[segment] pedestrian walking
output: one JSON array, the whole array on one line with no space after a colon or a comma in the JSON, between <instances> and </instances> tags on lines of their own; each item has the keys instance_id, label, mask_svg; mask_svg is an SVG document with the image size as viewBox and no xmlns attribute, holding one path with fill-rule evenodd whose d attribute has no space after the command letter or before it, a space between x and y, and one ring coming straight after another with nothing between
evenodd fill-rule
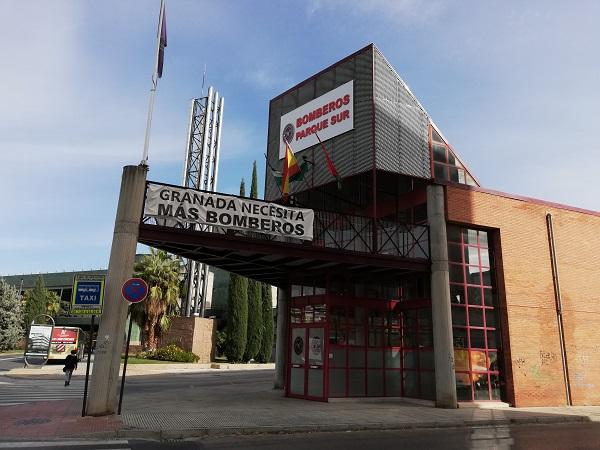
<instances>
[{"instance_id":1,"label":"pedestrian walking","mask_svg":"<svg viewBox=\"0 0 600 450\"><path fill-rule=\"evenodd\" d=\"M65 386L69 385L73 371L77 369L77 365L78 361L77 354L76 356L77 350L71 350L70 354L66 357L65 361L65 365L63 370L65 377Z\"/></svg>"}]
</instances>

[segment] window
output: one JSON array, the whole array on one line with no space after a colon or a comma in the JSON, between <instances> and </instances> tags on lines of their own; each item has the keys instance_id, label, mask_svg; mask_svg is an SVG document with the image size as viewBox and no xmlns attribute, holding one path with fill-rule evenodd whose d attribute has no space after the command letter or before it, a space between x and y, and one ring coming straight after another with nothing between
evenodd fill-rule
<instances>
[{"instance_id":1,"label":"window","mask_svg":"<svg viewBox=\"0 0 600 450\"><path fill-rule=\"evenodd\" d=\"M502 375L498 366L498 354L502 351L498 326L496 293L492 251L488 244L490 237L488 231L469 229L449 225L448 230L448 247L450 279L450 285L457 394L459 401L499 400Z\"/></svg>"},{"instance_id":2,"label":"window","mask_svg":"<svg viewBox=\"0 0 600 450\"><path fill-rule=\"evenodd\" d=\"M400 310L392 307L390 302L377 301L378 305L361 307L351 303L331 305L329 310L330 342L329 376L330 384L329 397L376 396L406 396L430 399L435 399L433 343L431 309L429 305L421 307ZM396 301L397 305L403 303Z\"/></svg>"},{"instance_id":3,"label":"window","mask_svg":"<svg viewBox=\"0 0 600 450\"><path fill-rule=\"evenodd\" d=\"M437 180L449 181L451 182L476 186L478 185L466 169L460 162L449 145L444 141L434 127L430 125L430 143L433 177Z\"/></svg>"}]
</instances>

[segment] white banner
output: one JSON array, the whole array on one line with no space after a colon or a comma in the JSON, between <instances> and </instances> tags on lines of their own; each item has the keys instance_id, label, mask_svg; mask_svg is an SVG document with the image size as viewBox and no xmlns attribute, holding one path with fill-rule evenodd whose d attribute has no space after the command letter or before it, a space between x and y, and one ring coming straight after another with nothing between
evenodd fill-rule
<instances>
[{"instance_id":1,"label":"white banner","mask_svg":"<svg viewBox=\"0 0 600 450\"><path fill-rule=\"evenodd\" d=\"M295 153L312 146L318 144L317 133L322 142L353 129L353 107L354 101L353 80L350 81L282 116L280 124L280 142L279 159L285 158L285 145L284 138L290 145L291 149Z\"/></svg>"},{"instance_id":2,"label":"white banner","mask_svg":"<svg viewBox=\"0 0 600 450\"><path fill-rule=\"evenodd\" d=\"M51 325L31 325L28 337L26 355L46 355L49 351L53 326Z\"/></svg>"},{"instance_id":3,"label":"white banner","mask_svg":"<svg viewBox=\"0 0 600 450\"><path fill-rule=\"evenodd\" d=\"M152 183L148 183L144 211L145 215L185 222L192 222L232 229L247 230L305 240L313 240L313 231L314 211L309 209L294 208L272 203L220 194L207 192Z\"/></svg>"}]
</instances>

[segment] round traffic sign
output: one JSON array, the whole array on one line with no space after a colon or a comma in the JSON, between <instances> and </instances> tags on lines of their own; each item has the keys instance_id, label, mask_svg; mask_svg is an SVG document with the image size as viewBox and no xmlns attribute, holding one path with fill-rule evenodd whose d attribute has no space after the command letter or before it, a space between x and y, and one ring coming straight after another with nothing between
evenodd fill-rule
<instances>
[{"instance_id":1,"label":"round traffic sign","mask_svg":"<svg viewBox=\"0 0 600 450\"><path fill-rule=\"evenodd\" d=\"M143 279L139 278L130 278L123 284L122 289L122 295L125 300L131 303L137 303L143 301L147 297L149 289L147 283Z\"/></svg>"}]
</instances>

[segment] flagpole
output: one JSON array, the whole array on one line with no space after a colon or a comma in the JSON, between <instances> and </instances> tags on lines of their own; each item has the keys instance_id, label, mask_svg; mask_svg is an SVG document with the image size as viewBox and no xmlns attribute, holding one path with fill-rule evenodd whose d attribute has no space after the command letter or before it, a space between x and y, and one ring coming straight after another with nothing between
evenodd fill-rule
<instances>
[{"instance_id":1,"label":"flagpole","mask_svg":"<svg viewBox=\"0 0 600 450\"><path fill-rule=\"evenodd\" d=\"M326 149L325 146L321 140L316 132L314 133L323 151L326 161L329 170L331 174L337 181L337 185L339 191L341 188L341 178Z\"/></svg>"},{"instance_id":2,"label":"flagpole","mask_svg":"<svg viewBox=\"0 0 600 450\"><path fill-rule=\"evenodd\" d=\"M145 136L142 160L140 164L147 166L149 145L151 126L158 78L158 74L157 70L159 61L160 47L161 33L163 24L164 12L164 0L161 0L160 12L158 30L154 69L151 81L151 85L149 103Z\"/></svg>"},{"instance_id":3,"label":"flagpole","mask_svg":"<svg viewBox=\"0 0 600 450\"><path fill-rule=\"evenodd\" d=\"M150 95L146 127L143 154L141 165L147 165L150 134L152 118L154 106L154 102L156 91L156 80L153 74L152 81L152 87L150 91Z\"/></svg>"},{"instance_id":4,"label":"flagpole","mask_svg":"<svg viewBox=\"0 0 600 450\"><path fill-rule=\"evenodd\" d=\"M276 172L275 170L270 163L266 154L266 153L264 154L267 165L271 171L271 175L275 178L273 174ZM279 192L283 195L282 186L277 185L277 183L275 183L278 188Z\"/></svg>"}]
</instances>

